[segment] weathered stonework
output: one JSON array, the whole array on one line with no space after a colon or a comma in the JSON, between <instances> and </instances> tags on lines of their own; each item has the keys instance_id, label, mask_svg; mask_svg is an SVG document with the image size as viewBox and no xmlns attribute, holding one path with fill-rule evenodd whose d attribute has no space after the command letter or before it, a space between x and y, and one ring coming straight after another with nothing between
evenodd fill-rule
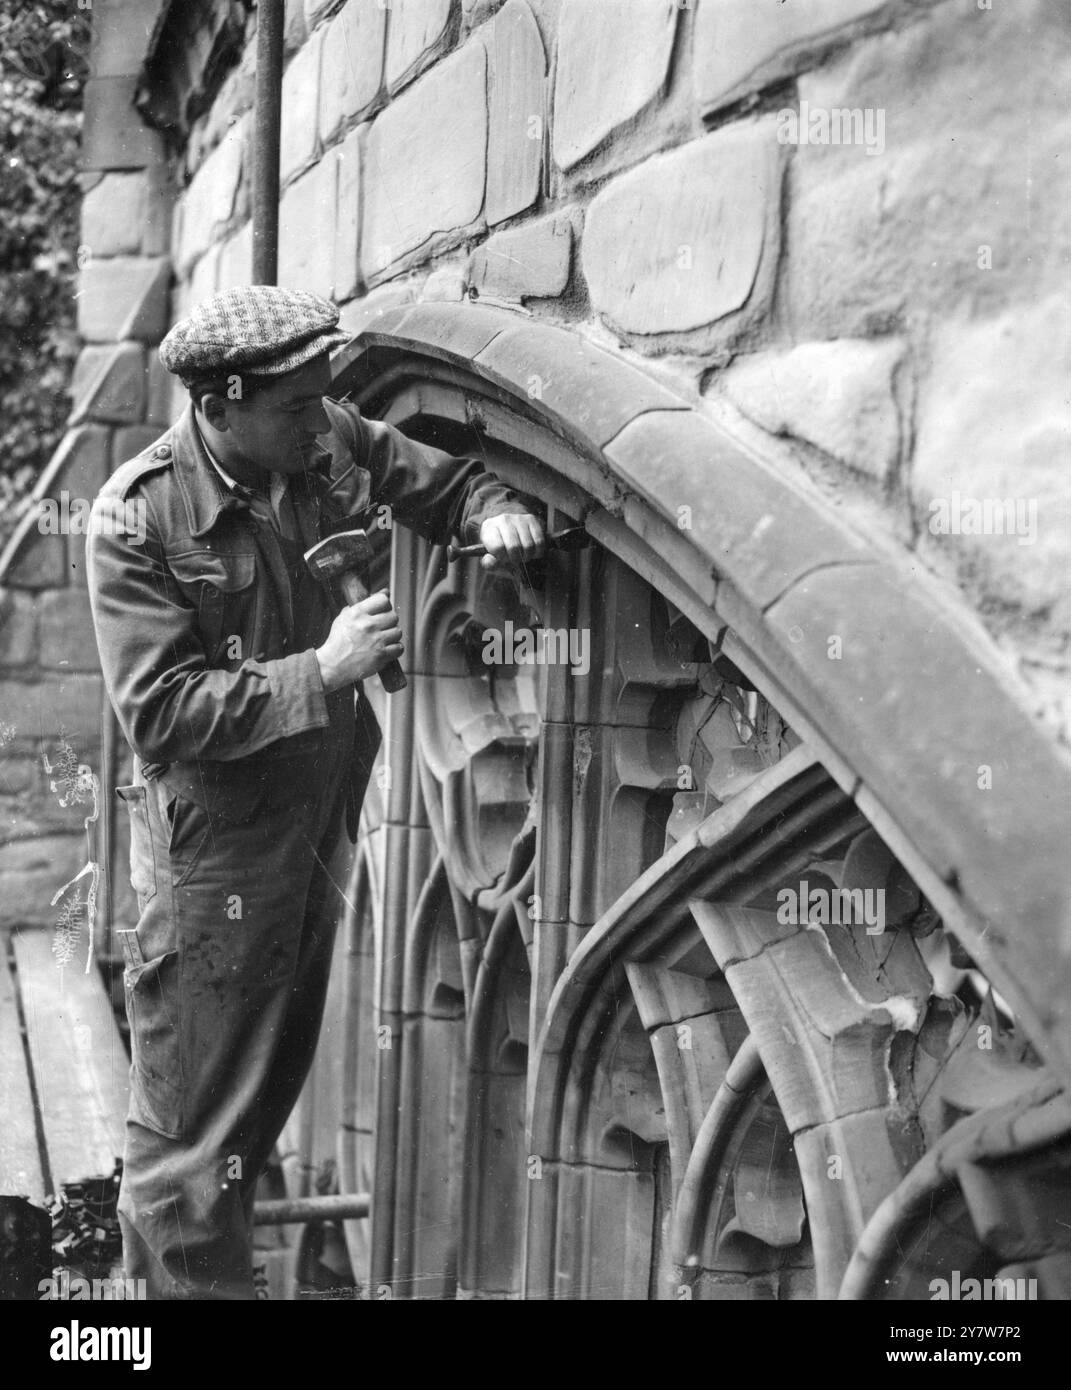
<instances>
[{"instance_id":1,"label":"weathered stonework","mask_svg":"<svg viewBox=\"0 0 1071 1390\"><path fill-rule=\"evenodd\" d=\"M284 185L313 162L316 152L320 86L320 63L326 30L320 28L291 60L284 73L282 97L282 118L280 152L280 179Z\"/></svg>"},{"instance_id":2,"label":"weathered stonework","mask_svg":"<svg viewBox=\"0 0 1071 1390\"><path fill-rule=\"evenodd\" d=\"M218 286L220 290L250 283L252 276L252 222L247 222L222 245L218 274Z\"/></svg>"},{"instance_id":3,"label":"weathered stonework","mask_svg":"<svg viewBox=\"0 0 1071 1390\"><path fill-rule=\"evenodd\" d=\"M367 125L352 130L335 152L338 161L337 184L337 200L333 255L335 298L340 302L345 302L358 292L361 284L360 255L360 238L362 201L362 163L364 143L367 133Z\"/></svg>"},{"instance_id":4,"label":"weathered stonework","mask_svg":"<svg viewBox=\"0 0 1071 1390\"><path fill-rule=\"evenodd\" d=\"M556 164L567 171L593 151L614 129L637 114L658 94L666 80L678 15L676 5L653 5L644 0L604 0L595 7L583 0L564 0L559 19L552 144Z\"/></svg>"},{"instance_id":5,"label":"weathered stonework","mask_svg":"<svg viewBox=\"0 0 1071 1390\"><path fill-rule=\"evenodd\" d=\"M72 408L71 423L78 424L90 419L110 423L134 423L141 419L145 401L146 379L146 359L144 346L134 342L123 342L112 346L84 348L77 361L71 381Z\"/></svg>"},{"instance_id":6,"label":"weathered stonework","mask_svg":"<svg viewBox=\"0 0 1071 1390\"><path fill-rule=\"evenodd\" d=\"M896 465L900 452L901 427L893 380L904 353L903 341L838 340L833 342L803 344L791 350L739 357L720 379L727 395L740 410L770 432L802 439L858 471L884 482Z\"/></svg>"},{"instance_id":7,"label":"weathered stonework","mask_svg":"<svg viewBox=\"0 0 1071 1390\"><path fill-rule=\"evenodd\" d=\"M195 261L216 242L237 212L239 187L246 155L246 138L247 122L243 121L231 130L197 173L180 201L180 235L177 248L176 267L180 274L185 274Z\"/></svg>"},{"instance_id":8,"label":"weathered stonework","mask_svg":"<svg viewBox=\"0 0 1071 1390\"><path fill-rule=\"evenodd\" d=\"M370 107L380 93L383 77L387 8L373 0L350 0L327 27L323 43L320 86L319 135L324 146L336 139L343 127Z\"/></svg>"},{"instance_id":9,"label":"weathered stonework","mask_svg":"<svg viewBox=\"0 0 1071 1390\"><path fill-rule=\"evenodd\" d=\"M546 63L540 32L526 0L510 0L491 23L488 44L489 80L489 124L485 218L493 226L533 205L539 194L546 121L545 102Z\"/></svg>"},{"instance_id":10,"label":"weathered stonework","mask_svg":"<svg viewBox=\"0 0 1071 1390\"><path fill-rule=\"evenodd\" d=\"M699 0L694 33L694 79L696 100L702 110L709 111L793 73L831 41L849 24L888 8L888 0L809 0L808 5L787 6L777 0Z\"/></svg>"},{"instance_id":11,"label":"weathered stonework","mask_svg":"<svg viewBox=\"0 0 1071 1390\"><path fill-rule=\"evenodd\" d=\"M41 666L72 671L92 672L100 670L87 591L77 588L66 588L43 594L39 600L38 613L40 637L40 660ZM84 545L84 538L74 538L74 543Z\"/></svg>"},{"instance_id":12,"label":"weathered stonework","mask_svg":"<svg viewBox=\"0 0 1071 1390\"><path fill-rule=\"evenodd\" d=\"M451 233L470 226L479 217L483 203L487 143L486 52L478 37L441 63L383 111L372 124L368 134L365 168L375 172L365 189L361 250L362 271L367 282L372 284L439 233Z\"/></svg>"},{"instance_id":13,"label":"weathered stonework","mask_svg":"<svg viewBox=\"0 0 1071 1390\"><path fill-rule=\"evenodd\" d=\"M279 219L279 284L293 289L305 289L329 298L332 294L334 273L335 219L338 156L332 151L286 189L281 199Z\"/></svg>"},{"instance_id":14,"label":"weathered stonework","mask_svg":"<svg viewBox=\"0 0 1071 1390\"><path fill-rule=\"evenodd\" d=\"M568 213L557 213L492 236L473 253L469 280L481 296L521 302L527 297L552 297L562 294L567 287L572 263L572 224Z\"/></svg>"},{"instance_id":15,"label":"weathered stonework","mask_svg":"<svg viewBox=\"0 0 1071 1390\"><path fill-rule=\"evenodd\" d=\"M386 81L391 94L395 93L444 51L449 41L455 0L392 0L386 59Z\"/></svg>"},{"instance_id":16,"label":"weathered stonework","mask_svg":"<svg viewBox=\"0 0 1071 1390\"><path fill-rule=\"evenodd\" d=\"M78 329L83 338L90 342L110 342L122 339L137 339L148 342L158 342L167 328L168 296L171 263L165 258L116 257L109 259L93 259L83 268L78 303Z\"/></svg>"},{"instance_id":17,"label":"weathered stonework","mask_svg":"<svg viewBox=\"0 0 1071 1390\"><path fill-rule=\"evenodd\" d=\"M931 344L931 367L919 400L917 445L912 476L912 493L923 552L954 559L984 592L1031 613L1045 612L1055 633L1071 634L1071 603L1067 580L1071 558L1071 414L1067 386L1071 360L1071 341L1064 297L1061 293L1037 305L985 321L947 323L935 331ZM1000 532L992 505L1000 507ZM989 500L990 520L981 506Z\"/></svg>"},{"instance_id":18,"label":"weathered stonework","mask_svg":"<svg viewBox=\"0 0 1071 1390\"><path fill-rule=\"evenodd\" d=\"M683 333L712 325L747 306L758 279L760 264L776 258L779 153L770 119L703 137L673 152L656 157L609 183L588 208L582 247L583 268L596 312L612 327L624 333L644 336ZM751 303L751 312L761 312L764 305Z\"/></svg>"},{"instance_id":19,"label":"weathered stonework","mask_svg":"<svg viewBox=\"0 0 1071 1390\"><path fill-rule=\"evenodd\" d=\"M1026 0L1014 10L938 5L920 22L899 32L862 39L839 60L800 80L799 96L814 108L882 112L885 148L871 156L863 146L808 145L793 149L787 186L786 312L796 337L871 336L927 314L996 314L1028 297L1041 297L1062 288L1071 245L1071 226L1057 210L1071 202L1071 173L1065 153L1071 127L1064 97L1071 79L1071 61L1062 14L1036 0ZM1037 65L1037 44L1047 43L1050 60Z\"/></svg>"}]
</instances>

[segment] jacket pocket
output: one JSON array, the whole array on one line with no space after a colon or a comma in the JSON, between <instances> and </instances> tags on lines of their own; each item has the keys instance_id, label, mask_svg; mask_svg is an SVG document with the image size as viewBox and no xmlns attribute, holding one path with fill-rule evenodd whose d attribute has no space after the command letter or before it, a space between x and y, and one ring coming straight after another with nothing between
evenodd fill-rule
<instances>
[{"instance_id":1,"label":"jacket pocket","mask_svg":"<svg viewBox=\"0 0 1071 1390\"><path fill-rule=\"evenodd\" d=\"M169 555L167 561L173 575L198 611L198 621L206 652L211 661L224 639L231 634L241 635L243 625L240 620L256 576L256 558L254 552L221 552L213 549L202 548Z\"/></svg>"},{"instance_id":2,"label":"jacket pocket","mask_svg":"<svg viewBox=\"0 0 1071 1390\"><path fill-rule=\"evenodd\" d=\"M130 881L136 897L141 911L157 892L157 878L153 839L146 800L146 788L138 783L115 788L116 795L122 800L128 811L130 831Z\"/></svg>"},{"instance_id":3,"label":"jacket pocket","mask_svg":"<svg viewBox=\"0 0 1071 1390\"><path fill-rule=\"evenodd\" d=\"M173 1138L180 1136L182 1128L182 1100L179 1003L179 956L177 951L169 951L151 959L144 960L137 931L121 931L120 936L125 961L124 982L130 1033L135 1101L143 1122L156 1131Z\"/></svg>"}]
</instances>

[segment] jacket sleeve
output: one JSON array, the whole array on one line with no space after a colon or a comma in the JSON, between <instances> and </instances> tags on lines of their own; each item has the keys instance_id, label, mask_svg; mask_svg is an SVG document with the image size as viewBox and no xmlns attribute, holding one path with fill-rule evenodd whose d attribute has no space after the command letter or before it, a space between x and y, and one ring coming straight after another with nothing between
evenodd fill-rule
<instances>
[{"instance_id":1,"label":"jacket sleeve","mask_svg":"<svg viewBox=\"0 0 1071 1390\"><path fill-rule=\"evenodd\" d=\"M532 505L485 468L477 458L458 457L412 439L390 424L364 418L355 406L332 402L336 425L346 438L357 461L370 477L370 487L360 506L388 504L395 519L437 545L456 538L463 543L478 543L481 524L492 516L533 511ZM345 476L335 481L332 491L344 512L358 509L347 502Z\"/></svg>"},{"instance_id":2,"label":"jacket sleeve","mask_svg":"<svg viewBox=\"0 0 1071 1390\"><path fill-rule=\"evenodd\" d=\"M87 544L87 574L92 613L106 687L127 740L145 762L235 760L283 738L329 724L329 716L317 660L312 650L266 661L247 660L234 670L209 668L197 628L197 615L168 569L151 506L145 498L145 532L128 530L128 501L106 490L94 502Z\"/></svg>"}]
</instances>

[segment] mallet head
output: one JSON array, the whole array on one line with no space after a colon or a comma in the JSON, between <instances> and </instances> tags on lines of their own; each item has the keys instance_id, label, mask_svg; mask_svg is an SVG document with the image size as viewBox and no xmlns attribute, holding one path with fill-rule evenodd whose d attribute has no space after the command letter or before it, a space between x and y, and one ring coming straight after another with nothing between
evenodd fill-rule
<instances>
[{"instance_id":1,"label":"mallet head","mask_svg":"<svg viewBox=\"0 0 1071 1390\"><path fill-rule=\"evenodd\" d=\"M344 573L367 570L373 559L372 547L365 531L356 529L330 536L319 542L305 553L305 560L311 572L321 580L327 582L339 579Z\"/></svg>"}]
</instances>

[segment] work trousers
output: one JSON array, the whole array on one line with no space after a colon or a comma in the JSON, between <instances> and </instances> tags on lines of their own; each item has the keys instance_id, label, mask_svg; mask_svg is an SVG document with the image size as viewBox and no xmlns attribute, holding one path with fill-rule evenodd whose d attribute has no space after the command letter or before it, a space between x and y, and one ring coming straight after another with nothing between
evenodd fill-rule
<instances>
[{"instance_id":1,"label":"work trousers","mask_svg":"<svg viewBox=\"0 0 1071 1390\"><path fill-rule=\"evenodd\" d=\"M132 1050L131 1099L119 1207L126 1277L142 1278L154 1299L252 1299L252 1220L255 1185L308 1075L321 1023L336 925L344 899L329 870L344 825L352 720L344 735L335 728L281 741L244 765L175 765L148 779L136 761L134 783L117 791L131 813L131 878L141 907L137 928L121 934Z\"/></svg>"}]
</instances>

